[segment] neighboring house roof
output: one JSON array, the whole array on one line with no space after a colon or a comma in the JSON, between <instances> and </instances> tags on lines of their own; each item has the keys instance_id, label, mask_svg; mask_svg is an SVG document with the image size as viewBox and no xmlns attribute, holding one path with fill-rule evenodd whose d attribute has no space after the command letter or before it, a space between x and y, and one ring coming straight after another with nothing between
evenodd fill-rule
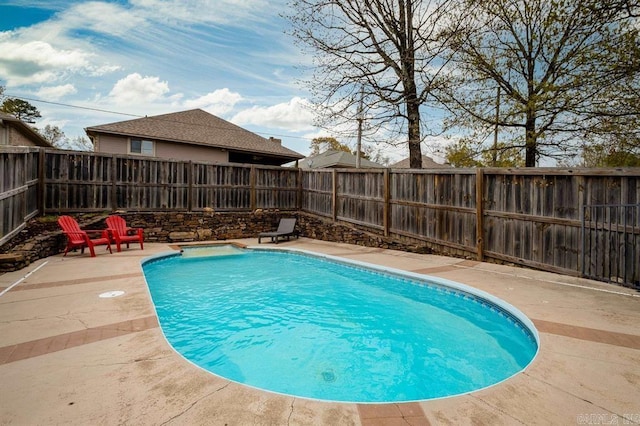
<instances>
[{"instance_id":1,"label":"neighboring house roof","mask_svg":"<svg viewBox=\"0 0 640 426\"><path fill-rule=\"evenodd\" d=\"M440 164L436 162L429 156L423 155L422 158L422 169L437 168L451 168L450 164ZM410 162L409 158L407 158L389 166L391 168L410 168Z\"/></svg>"},{"instance_id":2,"label":"neighboring house roof","mask_svg":"<svg viewBox=\"0 0 640 426\"><path fill-rule=\"evenodd\" d=\"M208 146L246 152L259 153L287 158L293 160L304 158L301 154L282 146L279 140L265 138L242 128L200 109L186 111L136 119L89 127L84 130L88 133L103 133L124 136L133 136L165 141Z\"/></svg>"},{"instance_id":3,"label":"neighboring house roof","mask_svg":"<svg viewBox=\"0 0 640 426\"><path fill-rule=\"evenodd\" d=\"M54 146L49 142L30 126L26 123L20 120L13 115L2 112L0 112L0 124L6 126L10 126L14 128L19 132L26 138L32 142L37 146L51 148Z\"/></svg>"},{"instance_id":4,"label":"neighboring house roof","mask_svg":"<svg viewBox=\"0 0 640 426\"><path fill-rule=\"evenodd\" d=\"M328 168L356 168L356 156L348 152L332 150L328 150L328 151L308 157L299 162L299 167L305 169ZM363 158L361 158L360 166L363 168L384 168L385 166Z\"/></svg>"}]
</instances>

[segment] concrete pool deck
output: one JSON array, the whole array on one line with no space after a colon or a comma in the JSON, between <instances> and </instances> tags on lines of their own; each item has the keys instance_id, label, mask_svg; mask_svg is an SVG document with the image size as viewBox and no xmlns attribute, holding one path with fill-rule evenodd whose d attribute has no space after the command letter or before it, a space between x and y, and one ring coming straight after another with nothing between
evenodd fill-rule
<instances>
[{"instance_id":1,"label":"concrete pool deck","mask_svg":"<svg viewBox=\"0 0 640 426\"><path fill-rule=\"evenodd\" d=\"M529 317L539 330L541 345L539 355L525 371L496 386L462 396L405 404L349 404L315 401L261 391L225 380L195 367L173 351L161 334L142 274L139 261L154 254L173 250L169 244L145 244L144 252L135 247L110 255L99 248L97 259L77 253L49 257L16 272L0 275L0 292L12 286L0 299L0 425L80 424L191 425L318 425L555 424L639 424L640 416L640 293L626 288L544 272L459 259L302 239L280 243L278 247L302 249L454 280L488 292L514 305ZM100 298L103 293L118 290L126 292L120 297ZM257 239L236 240L239 243L257 247Z\"/></svg>"}]
</instances>

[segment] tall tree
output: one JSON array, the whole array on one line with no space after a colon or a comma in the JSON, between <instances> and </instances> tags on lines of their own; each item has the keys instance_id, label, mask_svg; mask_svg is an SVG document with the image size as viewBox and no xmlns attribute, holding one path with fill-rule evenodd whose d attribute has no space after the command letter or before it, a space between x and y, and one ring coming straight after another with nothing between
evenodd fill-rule
<instances>
[{"instance_id":1,"label":"tall tree","mask_svg":"<svg viewBox=\"0 0 640 426\"><path fill-rule=\"evenodd\" d=\"M482 144L474 143L469 140L461 140L456 143L449 145L445 148L445 158L448 163L455 167L465 167L469 168L478 167L520 167L524 166L524 159L521 154L520 149L511 147L503 142L498 142L495 147L487 148L483 147Z\"/></svg>"},{"instance_id":2,"label":"tall tree","mask_svg":"<svg viewBox=\"0 0 640 426\"><path fill-rule=\"evenodd\" d=\"M603 8L598 0L465 0L460 2L460 15L464 21L463 30L459 26L452 31L456 70L451 77L459 80L447 101L453 114L450 125L479 128L478 134L487 135L496 123L502 131L518 135L513 146L524 148L526 167L536 166L538 158L578 154L584 135L604 115L625 116L629 111L610 111L611 101L621 95L628 99L625 89L637 83L640 60L640 47L634 15L638 7L627 1L614 2ZM500 114L496 119L495 108L498 89L501 94ZM637 105L639 98L624 102L629 105Z\"/></svg>"},{"instance_id":3,"label":"tall tree","mask_svg":"<svg viewBox=\"0 0 640 426\"><path fill-rule=\"evenodd\" d=\"M291 0L294 13L289 18L293 26L292 34L305 48L309 48L314 61L315 73L308 83L312 91L314 104L318 106L320 125L337 127L345 122L356 122L365 116L369 131L375 132L382 128L397 134L406 134L411 167L421 167L421 139L423 123L421 119L421 106L430 101L439 84L446 61L442 59L445 44L441 37L442 22L451 6L450 0Z\"/></svg>"},{"instance_id":4,"label":"tall tree","mask_svg":"<svg viewBox=\"0 0 640 426\"><path fill-rule=\"evenodd\" d=\"M42 137L54 146L59 147L61 143L65 141L66 137L65 133L58 126L52 125L46 125L42 130L38 130Z\"/></svg>"},{"instance_id":5,"label":"tall tree","mask_svg":"<svg viewBox=\"0 0 640 426\"><path fill-rule=\"evenodd\" d=\"M37 108L28 102L21 99L15 98L6 98L3 102L0 108L1 111L13 115L17 118L27 123L35 123L36 119L41 117L41 115Z\"/></svg>"},{"instance_id":6,"label":"tall tree","mask_svg":"<svg viewBox=\"0 0 640 426\"><path fill-rule=\"evenodd\" d=\"M351 148L347 145L340 143L336 138L332 137L320 137L312 139L310 146L312 155L318 154L330 150L342 151L346 152L351 153Z\"/></svg>"},{"instance_id":7,"label":"tall tree","mask_svg":"<svg viewBox=\"0 0 640 426\"><path fill-rule=\"evenodd\" d=\"M640 167L640 146L631 147L623 143L618 142L612 145L604 143L592 144L584 147L584 151L582 155L582 165L586 167Z\"/></svg>"},{"instance_id":8,"label":"tall tree","mask_svg":"<svg viewBox=\"0 0 640 426\"><path fill-rule=\"evenodd\" d=\"M91 141L87 137L83 136L77 136L70 139L65 139L65 143L60 146L60 148L81 151L93 151L94 147Z\"/></svg>"}]
</instances>

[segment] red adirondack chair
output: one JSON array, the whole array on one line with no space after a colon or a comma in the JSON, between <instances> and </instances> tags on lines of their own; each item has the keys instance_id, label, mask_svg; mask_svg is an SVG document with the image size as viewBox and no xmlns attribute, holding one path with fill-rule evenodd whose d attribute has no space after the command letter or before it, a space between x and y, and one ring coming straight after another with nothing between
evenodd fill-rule
<instances>
[{"instance_id":1,"label":"red adirondack chair","mask_svg":"<svg viewBox=\"0 0 640 426\"><path fill-rule=\"evenodd\" d=\"M142 228L133 228L127 227L126 221L121 217L116 215L112 215L106 218L106 222L110 237L116 244L117 248L117 252L121 252L121 244L125 243L128 249L131 242L139 242L141 250L143 250L144 233Z\"/></svg>"},{"instance_id":2,"label":"red adirondack chair","mask_svg":"<svg viewBox=\"0 0 640 426\"><path fill-rule=\"evenodd\" d=\"M81 248L81 253L84 253L84 248L88 246L92 258L96 256L94 246L105 245L111 254L112 252L108 232L105 230L81 230L77 222L73 217L67 216L60 216L58 219L58 223L67 237L67 245L65 249L64 256L72 249ZM100 237L92 238L88 234L100 235Z\"/></svg>"}]
</instances>

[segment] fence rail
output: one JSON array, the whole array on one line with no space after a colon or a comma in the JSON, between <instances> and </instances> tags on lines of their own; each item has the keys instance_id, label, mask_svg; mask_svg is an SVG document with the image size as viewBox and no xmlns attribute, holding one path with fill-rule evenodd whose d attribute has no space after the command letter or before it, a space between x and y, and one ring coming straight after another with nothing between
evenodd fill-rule
<instances>
[{"instance_id":1,"label":"fence rail","mask_svg":"<svg viewBox=\"0 0 640 426\"><path fill-rule=\"evenodd\" d=\"M598 265L603 261L593 254L620 249L627 266L640 264L638 245L627 246L611 242L598 233L602 227L622 241L637 240L640 214L626 215L625 223L616 222L613 213L598 215L598 226L583 218L597 215L585 206L635 205L640 203L640 169L436 169L432 170L368 169L311 170L236 164L212 164L71 151L2 149L0 153L0 210L2 229L0 244L11 238L29 217L38 214L96 211L154 211L171 210L198 211L211 208L217 211L252 211L259 208L303 211L338 221L353 223L386 236L416 240L440 251L475 257L480 260L504 261L571 275L582 275L610 282L613 272ZM638 288L637 268L625 273L615 273L615 282ZM615 262L612 254L607 261Z\"/></svg>"}]
</instances>

